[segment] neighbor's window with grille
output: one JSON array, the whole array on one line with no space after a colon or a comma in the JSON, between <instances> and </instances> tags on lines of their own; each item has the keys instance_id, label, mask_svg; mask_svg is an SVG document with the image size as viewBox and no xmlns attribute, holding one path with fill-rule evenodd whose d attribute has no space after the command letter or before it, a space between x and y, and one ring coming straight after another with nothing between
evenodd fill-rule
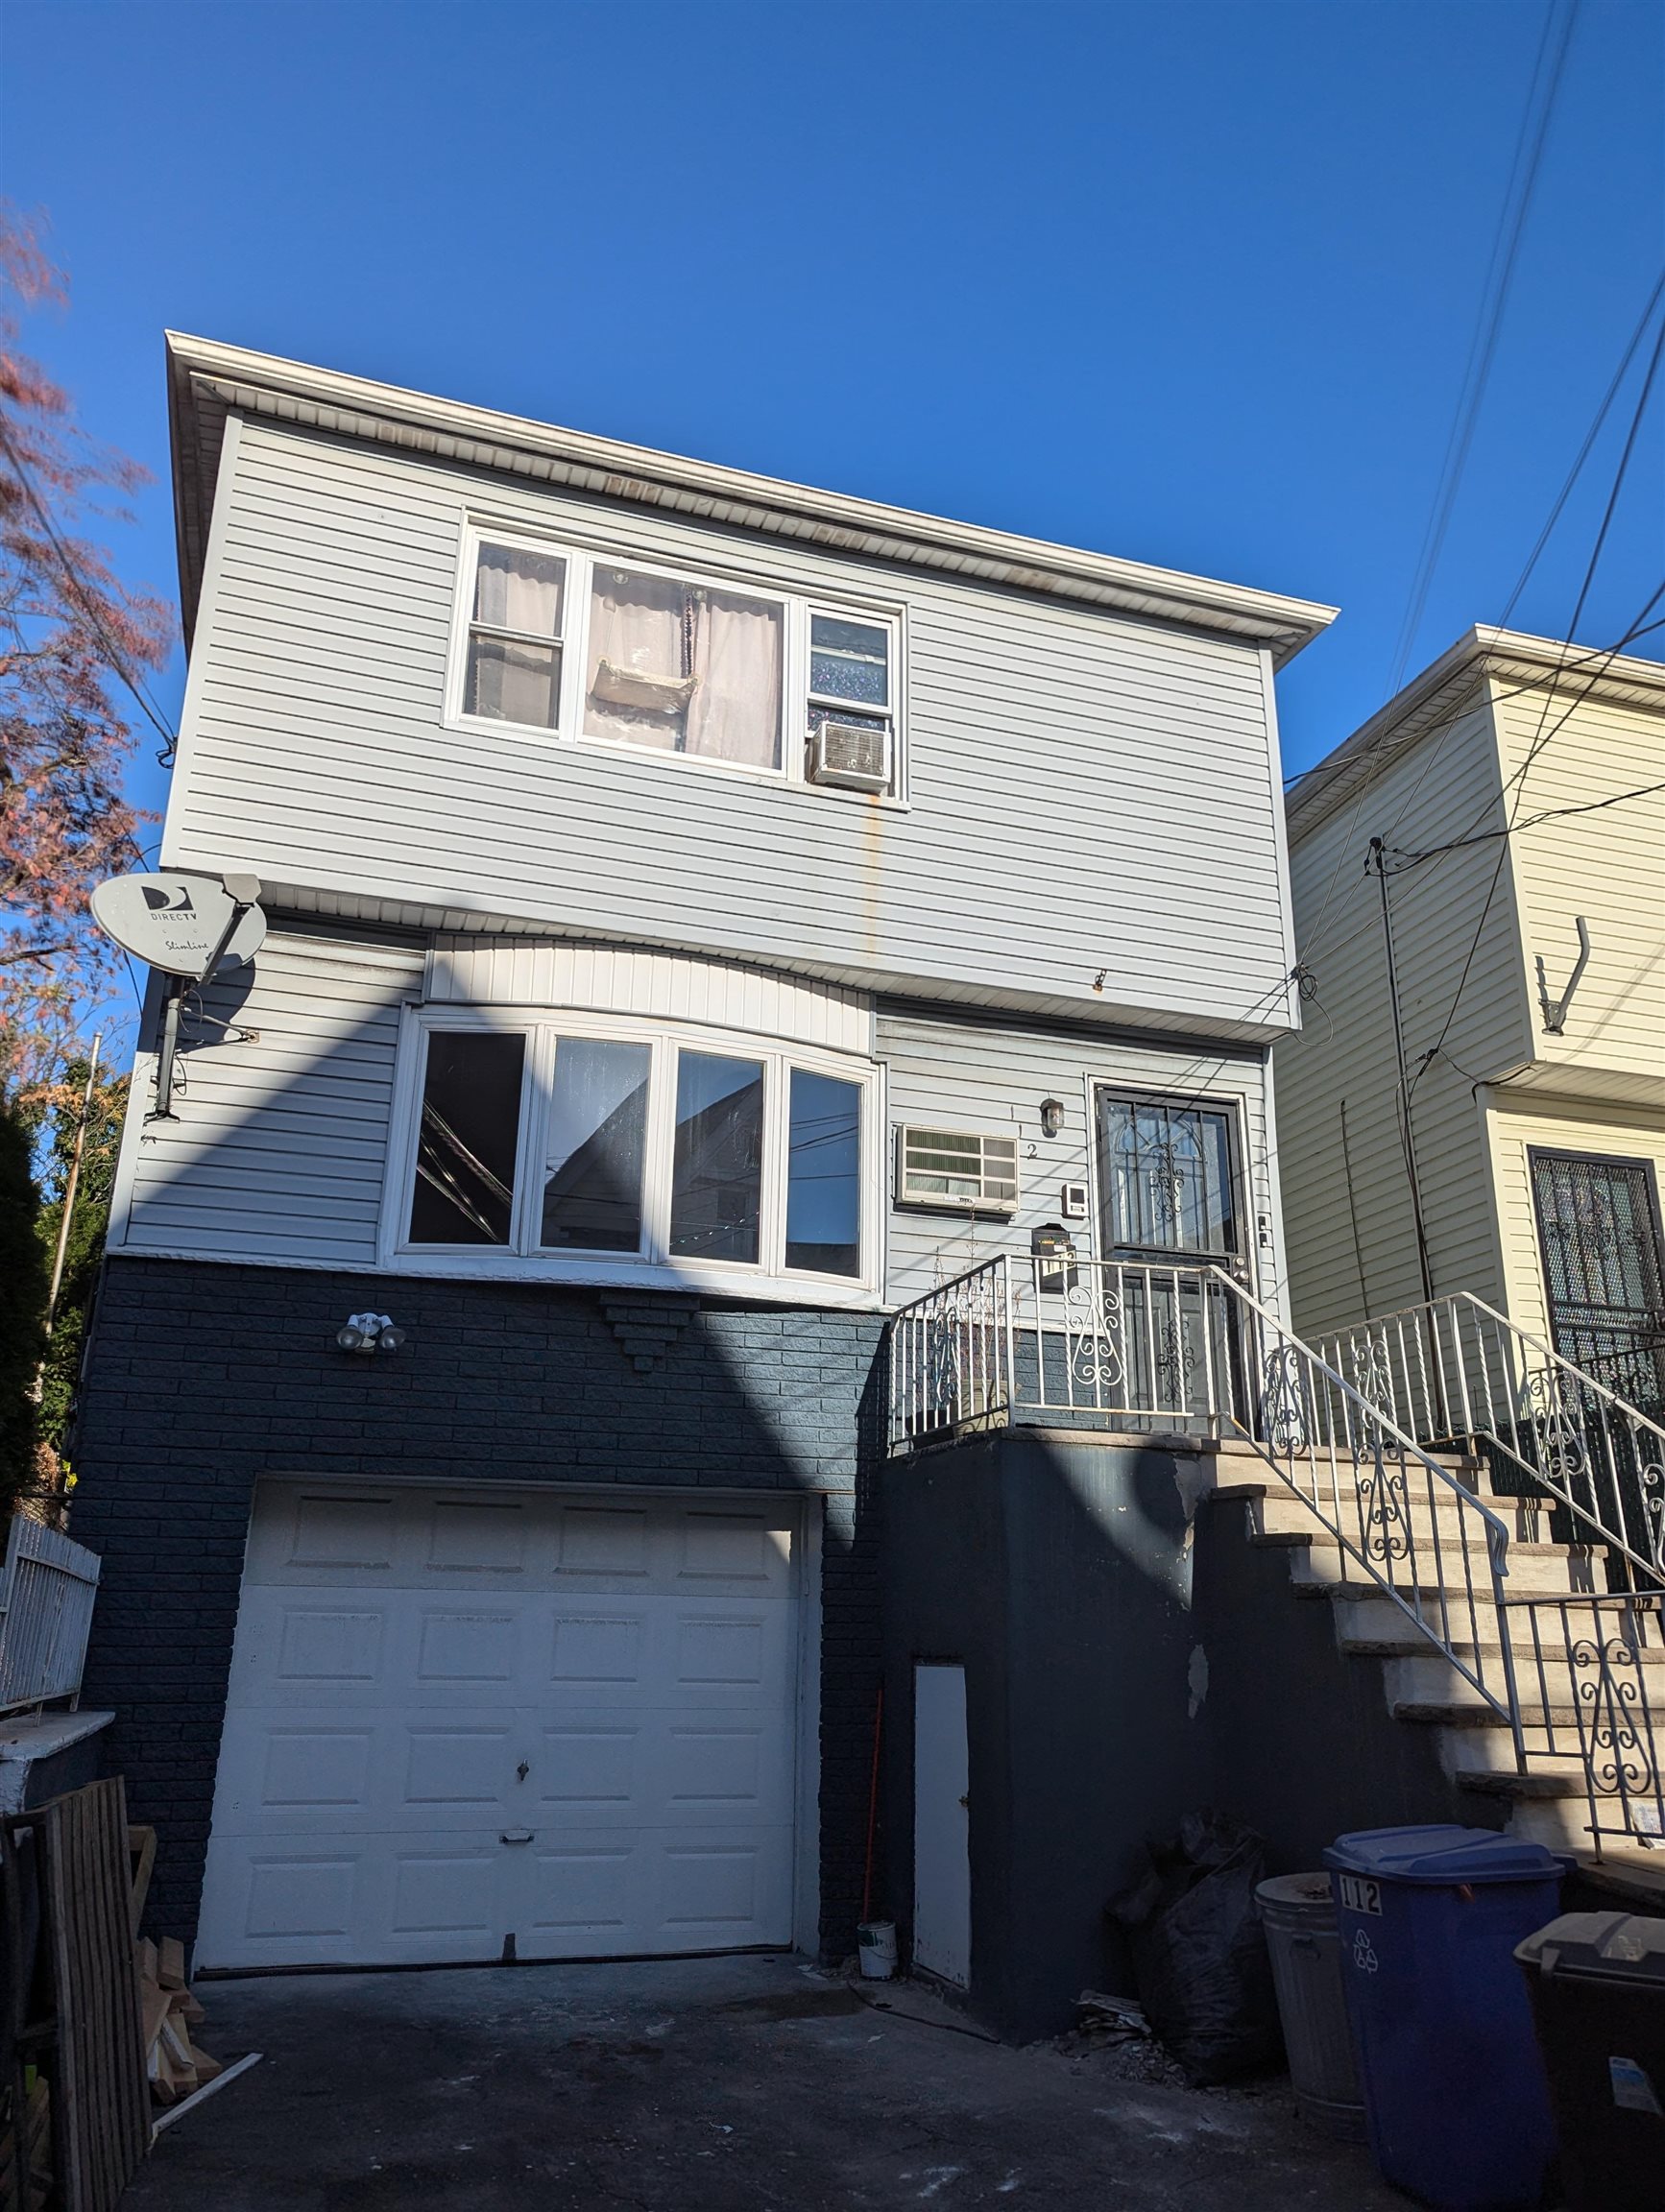
<instances>
[{"instance_id":1,"label":"neighbor's window with grille","mask_svg":"<svg viewBox=\"0 0 1665 2212\"><path fill-rule=\"evenodd\" d=\"M567 561L553 552L484 539L476 546L462 705L467 715L554 731L560 719Z\"/></svg>"},{"instance_id":2,"label":"neighbor's window with grille","mask_svg":"<svg viewBox=\"0 0 1665 2212\"><path fill-rule=\"evenodd\" d=\"M1181 1251L1224 1256L1236 1254L1241 1246L1233 1175L1234 1125L1231 1112L1098 1094L1100 1166L1107 1245L1123 1250Z\"/></svg>"}]
</instances>

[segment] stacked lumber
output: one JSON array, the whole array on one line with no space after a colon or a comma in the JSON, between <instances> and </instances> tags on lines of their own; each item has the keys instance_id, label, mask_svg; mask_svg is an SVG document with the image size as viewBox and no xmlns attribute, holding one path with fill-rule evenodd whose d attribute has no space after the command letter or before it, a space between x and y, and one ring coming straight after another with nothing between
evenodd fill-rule
<instances>
[{"instance_id":1,"label":"stacked lumber","mask_svg":"<svg viewBox=\"0 0 1665 2212\"><path fill-rule=\"evenodd\" d=\"M192 2032L205 2019L205 2009L186 1984L182 1946L178 1938L165 1937L158 1943L143 1937L135 1945L147 2075L154 2102L169 2107L220 2075L223 2066L195 2042Z\"/></svg>"}]
</instances>

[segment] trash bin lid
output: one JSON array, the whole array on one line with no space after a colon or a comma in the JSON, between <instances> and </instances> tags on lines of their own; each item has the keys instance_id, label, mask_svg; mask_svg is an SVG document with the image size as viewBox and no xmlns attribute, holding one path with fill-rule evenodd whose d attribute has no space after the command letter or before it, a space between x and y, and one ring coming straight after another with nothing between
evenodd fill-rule
<instances>
[{"instance_id":1,"label":"trash bin lid","mask_svg":"<svg viewBox=\"0 0 1665 2212\"><path fill-rule=\"evenodd\" d=\"M1536 1967L1541 1974L1653 1986L1665 1998L1665 1918L1608 1911L1563 1914L1533 1933L1515 1947L1515 1959L1525 1967Z\"/></svg>"},{"instance_id":2,"label":"trash bin lid","mask_svg":"<svg viewBox=\"0 0 1665 2212\"><path fill-rule=\"evenodd\" d=\"M1465 1884L1515 1882L1559 1878L1567 1869L1567 1860L1540 1844L1492 1831L1451 1823L1356 1832L1339 1837L1323 1855L1328 1867L1403 1883L1447 1886Z\"/></svg>"}]
</instances>

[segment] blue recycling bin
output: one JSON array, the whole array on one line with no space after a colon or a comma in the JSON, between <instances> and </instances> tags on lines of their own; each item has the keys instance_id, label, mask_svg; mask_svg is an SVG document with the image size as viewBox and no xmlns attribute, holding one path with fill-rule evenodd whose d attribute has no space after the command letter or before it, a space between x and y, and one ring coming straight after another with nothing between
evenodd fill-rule
<instances>
[{"instance_id":1,"label":"blue recycling bin","mask_svg":"<svg viewBox=\"0 0 1665 2212\"><path fill-rule=\"evenodd\" d=\"M1568 1862L1541 1845L1488 1831L1449 1824L1344 1834L1324 1854L1336 1898L1345 1983L1372 2151L1387 2180L1442 2212L1534 2212L1542 2204L1556 2140L1546 2078L1514 1946L1556 1913Z\"/></svg>"}]
</instances>

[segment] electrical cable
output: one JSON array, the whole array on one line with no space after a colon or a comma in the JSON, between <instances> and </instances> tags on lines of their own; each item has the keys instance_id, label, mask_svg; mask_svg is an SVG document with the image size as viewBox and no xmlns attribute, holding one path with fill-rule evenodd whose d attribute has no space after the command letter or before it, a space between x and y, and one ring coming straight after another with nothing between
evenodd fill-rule
<instances>
[{"instance_id":1,"label":"electrical cable","mask_svg":"<svg viewBox=\"0 0 1665 2212\"><path fill-rule=\"evenodd\" d=\"M0 446L21 490L34 508L58 557L72 592L102 641L113 672L127 687L171 754L179 739L145 685L129 671L125 657L110 637L95 601L12 440L4 417L0 415Z\"/></svg>"},{"instance_id":2,"label":"electrical cable","mask_svg":"<svg viewBox=\"0 0 1665 2212\"><path fill-rule=\"evenodd\" d=\"M1580 12L1580 0L1573 0L1561 21L1559 40L1548 64L1547 86L1540 99L1539 88L1556 26L1554 0L1545 20L1483 299L1456 414L1388 685L1389 698L1398 691L1418 632L1457 501L1491 371L1551 123Z\"/></svg>"},{"instance_id":3,"label":"electrical cable","mask_svg":"<svg viewBox=\"0 0 1665 2212\"><path fill-rule=\"evenodd\" d=\"M1411 867L1458 850L1523 832L1545 822L1603 809L1632 800L1665 791L1665 781L1599 800L1575 805L1545 810L1523 821L1417 852L1402 852L1392 848L1385 849L1403 865L1389 874L1405 873Z\"/></svg>"}]
</instances>

